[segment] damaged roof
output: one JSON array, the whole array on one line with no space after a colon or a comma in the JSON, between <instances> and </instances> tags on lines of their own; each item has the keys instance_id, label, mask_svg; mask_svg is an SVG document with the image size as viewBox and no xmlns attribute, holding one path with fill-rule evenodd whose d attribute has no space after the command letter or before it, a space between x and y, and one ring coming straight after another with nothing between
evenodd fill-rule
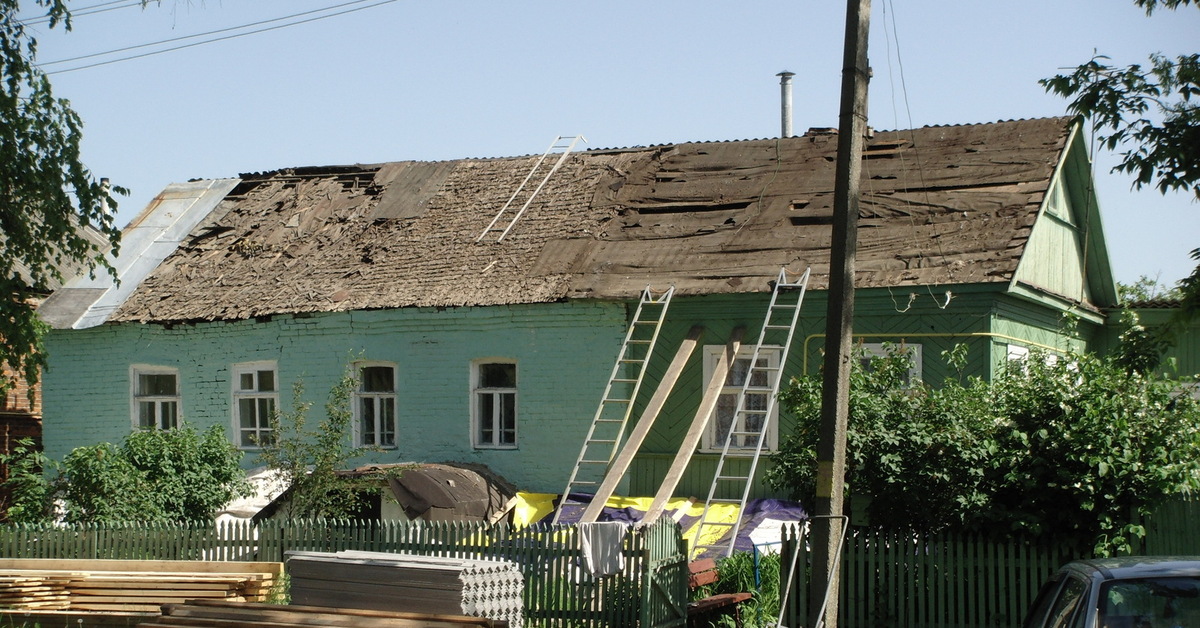
<instances>
[{"instance_id":1,"label":"damaged roof","mask_svg":"<svg viewBox=\"0 0 1200 628\"><path fill-rule=\"evenodd\" d=\"M479 237L529 173L539 156L290 169L243 176L112 314L110 321L173 322L244 319L275 314L427 306L473 306L549 302L576 298L633 299L647 286L676 286L676 295L766 291L782 265L796 272L812 267L811 288L827 287L837 135L812 133L795 138L683 144L572 153L540 192L506 238ZM856 282L861 287L1010 282L1072 128L1066 117L874 133L864 152Z\"/></svg>"}]
</instances>

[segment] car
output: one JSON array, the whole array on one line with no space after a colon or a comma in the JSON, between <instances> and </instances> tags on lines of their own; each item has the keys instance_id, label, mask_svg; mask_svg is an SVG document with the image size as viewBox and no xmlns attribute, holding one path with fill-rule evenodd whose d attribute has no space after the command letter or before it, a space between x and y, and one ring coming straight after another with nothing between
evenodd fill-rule
<instances>
[{"instance_id":1,"label":"car","mask_svg":"<svg viewBox=\"0 0 1200 628\"><path fill-rule=\"evenodd\" d=\"M1200 628L1200 557L1121 557L1072 561L1064 566L1042 586L1023 624L1025 628Z\"/></svg>"}]
</instances>

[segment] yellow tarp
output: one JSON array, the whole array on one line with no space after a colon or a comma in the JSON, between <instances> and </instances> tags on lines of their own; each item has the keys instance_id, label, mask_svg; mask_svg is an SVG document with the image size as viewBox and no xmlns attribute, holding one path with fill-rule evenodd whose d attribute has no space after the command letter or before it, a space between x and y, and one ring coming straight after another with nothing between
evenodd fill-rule
<instances>
[{"instance_id":1,"label":"yellow tarp","mask_svg":"<svg viewBox=\"0 0 1200 628\"><path fill-rule=\"evenodd\" d=\"M517 492L513 515L514 526L520 528L528 526L551 516L554 511L554 502L559 496L555 494ZM663 516L678 519L684 527L683 536L689 548L696 547L699 518L703 515L704 503L684 498L675 498L668 501ZM650 497L629 497L613 496L606 501L605 507L616 509L629 509L645 513L654 499ZM732 504L712 504L708 518L710 523L734 523L740 515L739 507ZM706 532L705 538L699 540L701 545L710 545L716 543L729 528L722 526L710 526ZM686 508L682 513L675 512L681 508Z\"/></svg>"}]
</instances>

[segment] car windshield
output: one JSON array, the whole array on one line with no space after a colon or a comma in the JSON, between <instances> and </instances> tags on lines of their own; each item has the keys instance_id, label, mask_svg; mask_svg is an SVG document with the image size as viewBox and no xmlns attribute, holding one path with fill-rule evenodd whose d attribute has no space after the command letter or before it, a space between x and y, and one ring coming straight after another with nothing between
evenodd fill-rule
<instances>
[{"instance_id":1,"label":"car windshield","mask_svg":"<svg viewBox=\"0 0 1200 628\"><path fill-rule=\"evenodd\" d=\"M1101 586L1099 624L1103 628L1168 628L1194 626L1200 627L1200 576L1170 577L1110 581Z\"/></svg>"}]
</instances>

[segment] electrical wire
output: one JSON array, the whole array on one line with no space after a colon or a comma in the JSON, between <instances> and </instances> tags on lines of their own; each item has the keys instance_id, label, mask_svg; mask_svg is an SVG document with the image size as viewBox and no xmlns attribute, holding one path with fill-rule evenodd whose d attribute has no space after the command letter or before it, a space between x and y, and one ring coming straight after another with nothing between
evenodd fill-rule
<instances>
[{"instance_id":1,"label":"electrical wire","mask_svg":"<svg viewBox=\"0 0 1200 628\"><path fill-rule=\"evenodd\" d=\"M351 8L341 11L245 32L232 34L205 40L128 56L57 70L46 71L47 75L62 74L156 55L260 33L277 30L369 9L396 2L399 0L380 0L372 4ZM134 46L68 59L49 62L43 65L55 64L113 54L120 52L209 35L244 29L254 26L321 12L371 1L369 0L355 0L342 4L292 15L194 35L180 37L153 43Z\"/></svg>"},{"instance_id":2,"label":"electrical wire","mask_svg":"<svg viewBox=\"0 0 1200 628\"><path fill-rule=\"evenodd\" d=\"M888 48L889 81L891 81L891 65L892 57L891 50L894 38L896 64L899 70L900 90L910 135L909 140L912 144L915 163L915 167L927 208L933 207L921 157L921 147L917 145L910 104L908 97L900 44L899 33L896 24L894 4L891 0L884 0L883 4L884 16L884 30ZM945 303L940 303L934 294L931 285L926 285L926 291L940 309L946 309L952 298L950 291L945 291ZM941 240L936 238L935 244L938 253L945 262L946 256ZM899 156L904 179L908 180L908 169L902 152ZM896 113L895 90L893 86L892 93L893 116L898 118ZM915 227L915 220L910 212L909 221ZM922 246L916 245L916 251L921 251Z\"/></svg>"},{"instance_id":3,"label":"electrical wire","mask_svg":"<svg viewBox=\"0 0 1200 628\"><path fill-rule=\"evenodd\" d=\"M106 51L40 63L41 67L66 63L155 46L238 30L327 11L367 2L372 0L353 0L342 4L289 15L211 31L181 36L164 40L124 47Z\"/></svg>"},{"instance_id":4,"label":"electrical wire","mask_svg":"<svg viewBox=\"0 0 1200 628\"><path fill-rule=\"evenodd\" d=\"M78 17L120 9L127 8L139 7L143 5L142 0L110 0L110 1L74 9L70 13L72 19ZM50 22L52 18L49 16L44 16L25 20L16 20L24 26L31 26L43 24ZM111 6L119 4L123 6Z\"/></svg>"}]
</instances>

